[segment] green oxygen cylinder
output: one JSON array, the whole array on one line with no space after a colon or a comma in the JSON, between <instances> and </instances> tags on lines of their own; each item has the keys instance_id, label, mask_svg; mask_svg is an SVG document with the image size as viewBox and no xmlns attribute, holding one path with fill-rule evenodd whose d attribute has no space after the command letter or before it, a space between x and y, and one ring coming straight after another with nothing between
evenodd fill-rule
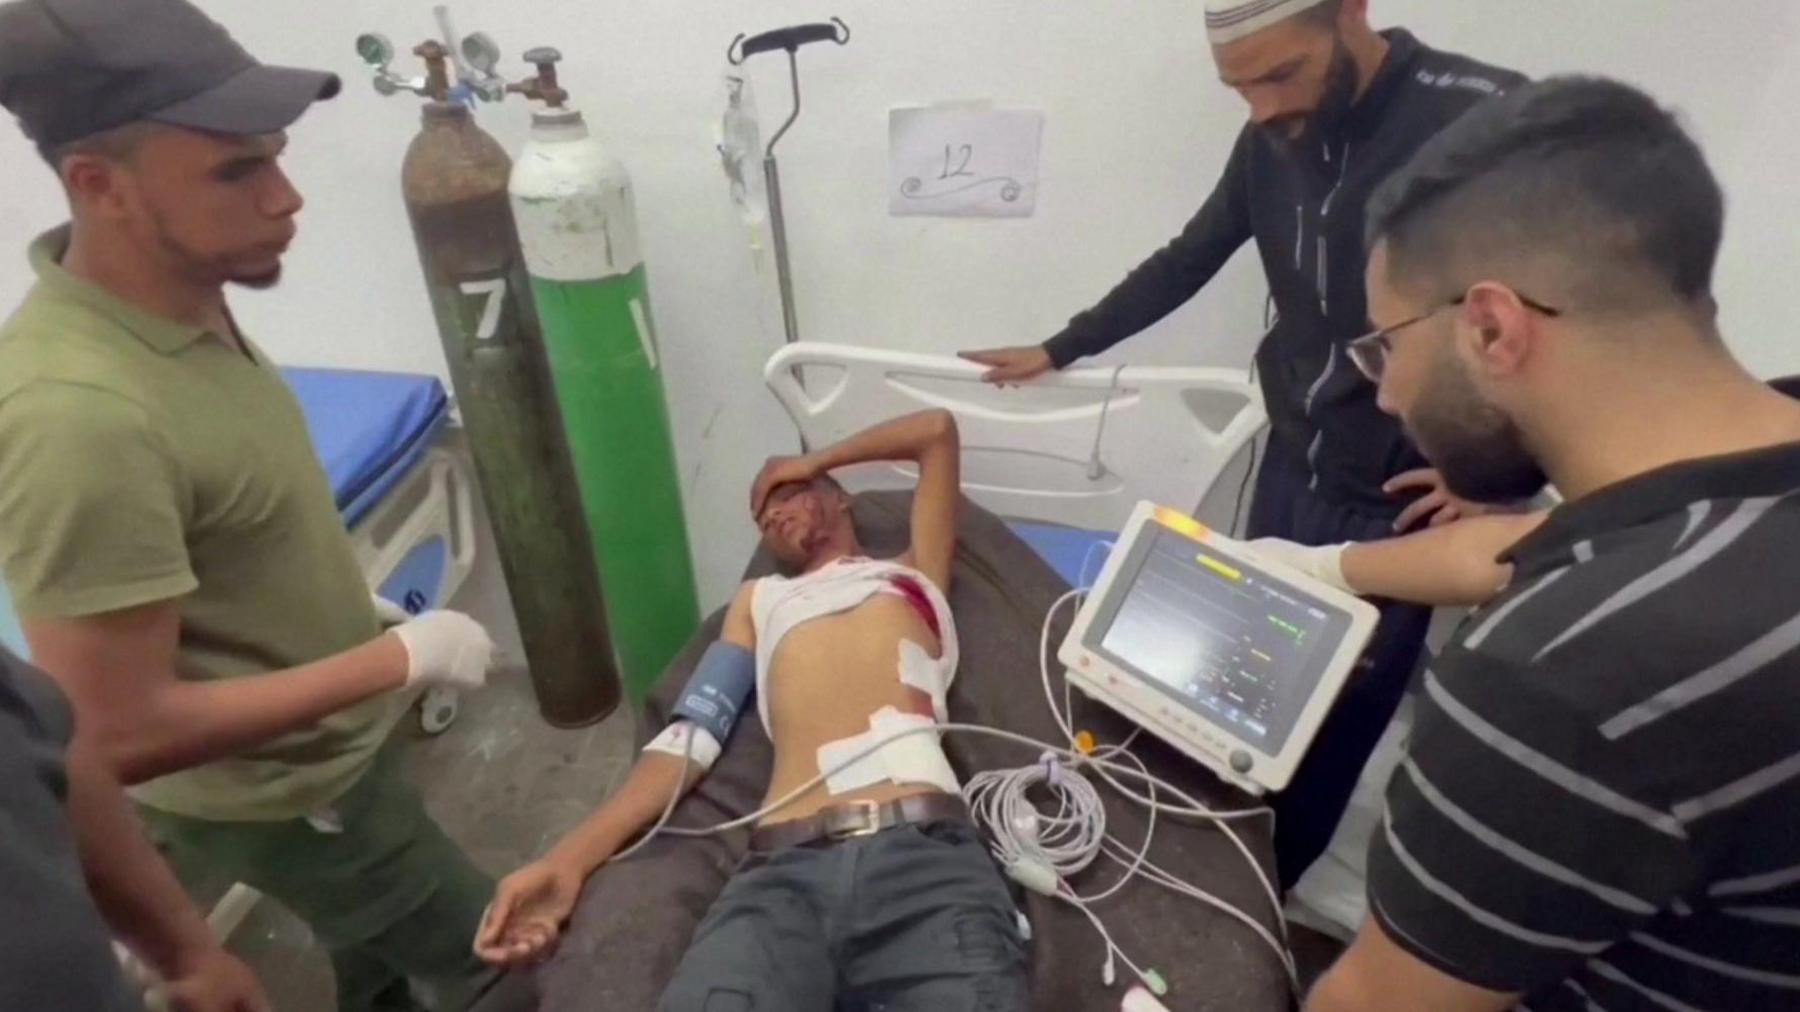
<instances>
[{"instance_id":1,"label":"green oxygen cylinder","mask_svg":"<svg viewBox=\"0 0 1800 1012\"><path fill-rule=\"evenodd\" d=\"M574 463L594 556L608 594L607 613L629 697L641 702L662 671L699 626L698 605L656 337L649 308L630 180L622 164L591 135L581 113L569 107L555 77L556 50L541 47L524 54L539 76L513 88L545 103L534 108L531 135L512 172L510 194L560 411Z\"/></svg>"},{"instance_id":2,"label":"green oxygen cylinder","mask_svg":"<svg viewBox=\"0 0 1800 1012\"><path fill-rule=\"evenodd\" d=\"M444 46L429 41L416 50L429 67L422 130L408 147L403 168L404 197L482 494L488 510L541 713L554 726L580 726L602 719L618 705L620 687L598 573L593 563L572 464L550 392L539 321L534 311L506 191L512 163L498 143L475 125L468 107L449 101Z\"/></svg>"}]
</instances>

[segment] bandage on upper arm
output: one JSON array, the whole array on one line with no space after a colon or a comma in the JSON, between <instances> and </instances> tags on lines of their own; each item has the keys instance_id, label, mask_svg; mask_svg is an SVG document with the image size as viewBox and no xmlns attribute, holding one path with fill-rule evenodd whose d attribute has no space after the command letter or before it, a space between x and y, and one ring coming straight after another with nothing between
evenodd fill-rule
<instances>
[{"instance_id":1,"label":"bandage on upper arm","mask_svg":"<svg viewBox=\"0 0 1800 1012\"><path fill-rule=\"evenodd\" d=\"M678 720L665 727L661 733L643 748L645 752L658 752L687 758L691 764L702 770L709 770L717 761L722 752L723 745L711 732L687 720Z\"/></svg>"},{"instance_id":2,"label":"bandage on upper arm","mask_svg":"<svg viewBox=\"0 0 1800 1012\"><path fill-rule=\"evenodd\" d=\"M717 641L710 645L680 695L672 711L672 722L645 749L686 757L702 769L711 769L755 688L755 656L744 647L724 641Z\"/></svg>"}]
</instances>

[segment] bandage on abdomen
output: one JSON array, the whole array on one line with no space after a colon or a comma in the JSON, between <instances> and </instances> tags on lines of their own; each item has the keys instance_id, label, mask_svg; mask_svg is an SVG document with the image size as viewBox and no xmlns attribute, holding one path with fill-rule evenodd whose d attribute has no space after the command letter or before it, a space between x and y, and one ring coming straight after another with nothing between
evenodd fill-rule
<instances>
[{"instance_id":1,"label":"bandage on abdomen","mask_svg":"<svg viewBox=\"0 0 1800 1012\"><path fill-rule=\"evenodd\" d=\"M816 753L819 770L827 775L827 788L832 795L846 794L880 782L929 785L950 793L959 792L960 786L935 734L914 730L935 723L929 717L904 713L889 705L871 715L869 732L831 742L819 747ZM860 759L854 757L882 742L886 743Z\"/></svg>"}]
</instances>

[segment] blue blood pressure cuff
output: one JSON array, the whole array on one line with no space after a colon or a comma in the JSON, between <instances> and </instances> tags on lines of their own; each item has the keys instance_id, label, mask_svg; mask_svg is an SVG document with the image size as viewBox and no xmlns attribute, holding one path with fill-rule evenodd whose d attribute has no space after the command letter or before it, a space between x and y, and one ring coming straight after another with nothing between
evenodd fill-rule
<instances>
[{"instance_id":1,"label":"blue blood pressure cuff","mask_svg":"<svg viewBox=\"0 0 1800 1012\"><path fill-rule=\"evenodd\" d=\"M671 713L672 721L686 720L707 732L720 744L726 742L746 703L754 692L756 681L754 654L743 647L722 641L716 641L708 647Z\"/></svg>"}]
</instances>

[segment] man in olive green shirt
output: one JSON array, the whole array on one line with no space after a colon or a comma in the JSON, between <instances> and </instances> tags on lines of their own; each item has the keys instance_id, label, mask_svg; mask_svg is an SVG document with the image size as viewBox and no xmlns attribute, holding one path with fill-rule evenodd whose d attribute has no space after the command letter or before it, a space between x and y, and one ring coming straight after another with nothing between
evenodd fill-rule
<instances>
[{"instance_id":1,"label":"man in olive green shirt","mask_svg":"<svg viewBox=\"0 0 1800 1012\"><path fill-rule=\"evenodd\" d=\"M413 1007L408 978L426 984L445 1008L463 1008L493 981L469 950L491 884L433 824L380 745L406 704L403 690L424 685L480 687L493 646L479 625L459 613L428 612L384 634L294 399L261 351L236 328L222 295L225 284L274 285L302 201L277 165L288 124L339 87L332 74L260 65L186 0L25 0L0 5L0 95L57 173L69 197L72 223L35 241L29 255L39 281L0 331L0 561L36 661L57 679L79 714L77 736L101 750L172 846L259 889L300 913L332 955L344 1011Z\"/></svg>"}]
</instances>

